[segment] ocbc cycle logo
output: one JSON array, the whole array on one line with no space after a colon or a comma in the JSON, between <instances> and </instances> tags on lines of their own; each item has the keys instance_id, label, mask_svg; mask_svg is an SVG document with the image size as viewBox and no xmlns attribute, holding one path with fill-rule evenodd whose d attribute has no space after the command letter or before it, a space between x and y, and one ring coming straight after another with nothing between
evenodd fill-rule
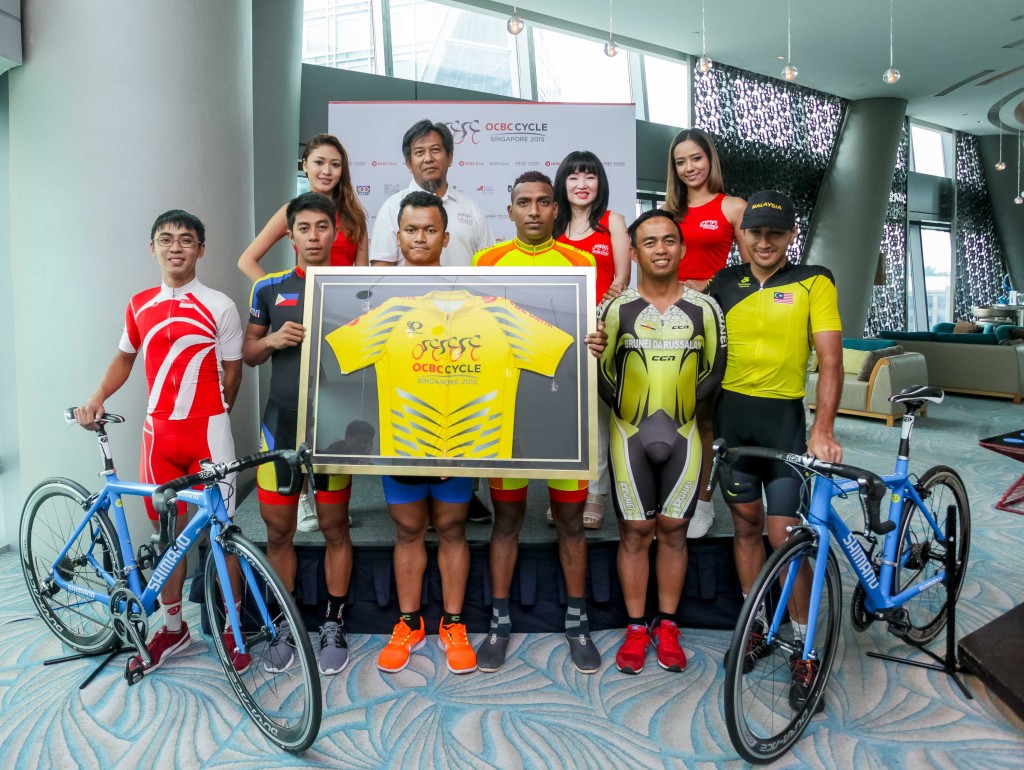
<instances>
[{"instance_id":1,"label":"ocbc cycle logo","mask_svg":"<svg viewBox=\"0 0 1024 770\"><path fill-rule=\"evenodd\" d=\"M478 144L480 129L479 120L475 120L469 121L451 121L446 123L452 134L455 145L461 144L468 136L472 144Z\"/></svg>"},{"instance_id":2,"label":"ocbc cycle logo","mask_svg":"<svg viewBox=\"0 0 1024 770\"><path fill-rule=\"evenodd\" d=\"M480 334L463 337L435 338L424 340L416 344L412 350L412 355L415 360L419 360L428 354L431 360L437 362L444 360L455 362L459 361L468 354L469 361L478 361L478 350L482 347L479 341Z\"/></svg>"}]
</instances>

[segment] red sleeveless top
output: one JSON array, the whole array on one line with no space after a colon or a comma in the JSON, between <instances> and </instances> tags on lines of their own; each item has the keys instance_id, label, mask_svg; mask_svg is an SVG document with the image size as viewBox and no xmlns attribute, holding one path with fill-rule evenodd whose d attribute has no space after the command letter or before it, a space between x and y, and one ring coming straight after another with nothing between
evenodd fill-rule
<instances>
[{"instance_id":1,"label":"red sleeveless top","mask_svg":"<svg viewBox=\"0 0 1024 770\"><path fill-rule=\"evenodd\" d=\"M572 240L568 238L568 232L562 234L556 240L591 254L594 258L596 269L596 301L598 305L614 279L614 265L609 227L610 212L606 211L598 222L606 231L595 231L586 237L578 240Z\"/></svg>"},{"instance_id":2,"label":"red sleeveless top","mask_svg":"<svg viewBox=\"0 0 1024 770\"><path fill-rule=\"evenodd\" d=\"M716 272L725 267L734 239L734 228L722 211L722 203L726 194L719 194L710 201L700 206L688 208L683 220L679 224L686 250L679 268L679 281L691 280L705 281L710 279Z\"/></svg>"}]
</instances>

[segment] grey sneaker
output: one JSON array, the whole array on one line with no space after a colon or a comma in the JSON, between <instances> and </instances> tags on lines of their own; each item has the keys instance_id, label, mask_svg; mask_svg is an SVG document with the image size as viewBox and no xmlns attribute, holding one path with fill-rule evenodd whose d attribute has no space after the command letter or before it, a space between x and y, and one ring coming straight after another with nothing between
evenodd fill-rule
<instances>
[{"instance_id":1,"label":"grey sneaker","mask_svg":"<svg viewBox=\"0 0 1024 770\"><path fill-rule=\"evenodd\" d=\"M315 532L319 530L319 525L317 516L314 505L308 493L302 495L299 500L297 529L304 532Z\"/></svg>"},{"instance_id":2,"label":"grey sneaker","mask_svg":"<svg viewBox=\"0 0 1024 770\"><path fill-rule=\"evenodd\" d=\"M349 653L347 645L347 640L343 625L334 621L327 621L320 628L319 647L320 651L318 667L321 673L325 675L331 675L339 673L346 667L349 661Z\"/></svg>"},{"instance_id":3,"label":"grey sneaker","mask_svg":"<svg viewBox=\"0 0 1024 770\"><path fill-rule=\"evenodd\" d=\"M567 633L566 636L570 651L570 656L573 664L581 673L588 674L596 673L600 669L601 657L589 634L579 633L571 635Z\"/></svg>"},{"instance_id":4,"label":"grey sneaker","mask_svg":"<svg viewBox=\"0 0 1024 770\"><path fill-rule=\"evenodd\" d=\"M490 673L495 672L502 666L505 661L508 646L510 641L510 637L502 637L494 633L490 633L481 644L477 651L477 666L479 671Z\"/></svg>"},{"instance_id":5,"label":"grey sneaker","mask_svg":"<svg viewBox=\"0 0 1024 770\"><path fill-rule=\"evenodd\" d=\"M284 619L276 628L277 636L272 642L264 658L264 669L271 673L278 673L288 670L295 663L295 642L288 622Z\"/></svg>"}]
</instances>

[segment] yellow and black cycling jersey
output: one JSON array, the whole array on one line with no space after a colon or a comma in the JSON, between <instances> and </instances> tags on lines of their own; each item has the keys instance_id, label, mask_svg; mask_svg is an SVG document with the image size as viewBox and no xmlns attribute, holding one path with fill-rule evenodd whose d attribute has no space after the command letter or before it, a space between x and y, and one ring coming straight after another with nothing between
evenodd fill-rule
<instances>
[{"instance_id":1,"label":"yellow and black cycling jersey","mask_svg":"<svg viewBox=\"0 0 1024 770\"><path fill-rule=\"evenodd\" d=\"M842 330L838 308L835 281L829 269L815 265L793 265L787 262L762 285L753 275L748 263L724 269L715 275L706 290L722 309L729 332L728 357L722 389L760 398L803 399L808 361L815 333Z\"/></svg>"}]
</instances>

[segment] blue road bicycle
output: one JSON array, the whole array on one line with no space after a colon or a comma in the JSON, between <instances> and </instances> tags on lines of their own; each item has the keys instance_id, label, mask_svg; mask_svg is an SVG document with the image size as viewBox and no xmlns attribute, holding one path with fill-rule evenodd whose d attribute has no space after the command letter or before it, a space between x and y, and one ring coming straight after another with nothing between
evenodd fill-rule
<instances>
[{"instance_id":1,"label":"blue road bicycle","mask_svg":"<svg viewBox=\"0 0 1024 770\"><path fill-rule=\"evenodd\" d=\"M97 437L104 464L102 489L93 495L75 481L63 478L48 478L33 489L24 506L21 523L22 568L30 595L48 628L67 645L87 656L113 650L137 651L148 665L151 661L145 645L148 617L157 609L159 593L174 569L208 532L209 552L204 571L205 596L214 647L232 687L246 712L270 740L287 751L301 752L310 746L318 734L322 711L320 681L310 640L295 602L262 553L231 523L217 482L236 472L273 460L290 466L292 487L301 483L301 466L309 462L306 448L259 453L227 464L201 463L201 470L160 486L123 481L117 477L104 425L125 422L119 415L103 414ZM148 542L134 552L121 498L125 496L152 496L161 521L160 556ZM293 629L294 663L284 671L271 671L266 658L284 621ZM199 508L181 533L175 533L177 499ZM130 685L140 681L144 673L125 666L125 677ZM251 655L250 665L237 671L231 657ZM238 561L237 592L229 578L229 562ZM74 425L73 409L68 409L64 419Z\"/></svg>"},{"instance_id":2,"label":"blue road bicycle","mask_svg":"<svg viewBox=\"0 0 1024 770\"><path fill-rule=\"evenodd\" d=\"M933 640L946 625L965 577L970 541L970 513L967 493L959 475L947 466L935 466L915 479L909 473L910 442L916 414L927 402L941 403L944 393L938 388L914 387L890 398L906 407L894 474L879 476L867 470L760 447L727 448L721 440L715 441L715 461L721 463L722 484L738 492L744 489L731 480L730 464L742 457L785 462L806 477L815 476L807 514L765 564L744 602L726 660L725 715L731 741L741 756L753 763L771 762L787 751L801 736L813 715L824 709L822 698L834 662L842 617L842 599L836 552L844 554L858 582L851 603L851 621L859 632L875 621L885 621L890 632L920 648ZM832 506L835 499L859 496L864 513L864 531L852 531ZM881 520L881 501L888 498L888 518ZM877 536L884 536L880 550Z\"/></svg>"}]
</instances>

